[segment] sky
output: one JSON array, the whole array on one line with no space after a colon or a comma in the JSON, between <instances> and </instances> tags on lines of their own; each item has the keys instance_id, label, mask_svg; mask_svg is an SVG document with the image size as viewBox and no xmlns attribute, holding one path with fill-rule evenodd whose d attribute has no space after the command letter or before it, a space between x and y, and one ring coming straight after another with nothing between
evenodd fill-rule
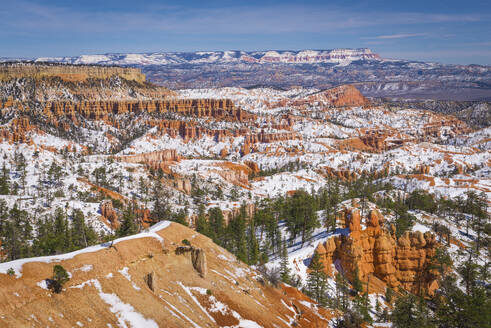
<instances>
[{"instance_id":1,"label":"sky","mask_svg":"<svg viewBox=\"0 0 491 328\"><path fill-rule=\"evenodd\" d=\"M428 0L393 1L313 0L295 1L257 0L241 1L227 0L186 0L174 1L140 0L0 0L0 57L29 58L52 56L74 56L84 54L171 51L226 50L286 50L352 48L369 48L385 58L396 58L458 64L480 64L491 65L491 1L459 0L434 1Z\"/></svg>"}]
</instances>

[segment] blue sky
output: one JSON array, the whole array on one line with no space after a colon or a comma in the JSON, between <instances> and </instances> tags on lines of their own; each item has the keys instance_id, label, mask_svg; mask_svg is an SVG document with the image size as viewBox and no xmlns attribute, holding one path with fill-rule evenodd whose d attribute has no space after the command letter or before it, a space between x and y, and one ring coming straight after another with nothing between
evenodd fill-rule
<instances>
[{"instance_id":1,"label":"blue sky","mask_svg":"<svg viewBox=\"0 0 491 328\"><path fill-rule=\"evenodd\" d=\"M139 52L213 50L319 49L367 47L387 58L399 58L462 64L474 63L491 65L491 1L466 0L428 1L415 0L405 1L327 1L272 1L266 0L232 1L213 0L209 1L105 0L51 0L0 0L0 57L70 56L74 55L113 52Z\"/></svg>"}]
</instances>

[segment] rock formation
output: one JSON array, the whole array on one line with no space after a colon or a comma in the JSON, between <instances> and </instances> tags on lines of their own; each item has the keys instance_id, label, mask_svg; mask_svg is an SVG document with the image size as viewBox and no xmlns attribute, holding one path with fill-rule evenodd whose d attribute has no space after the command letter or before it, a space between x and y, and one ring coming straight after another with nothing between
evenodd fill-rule
<instances>
[{"instance_id":1,"label":"rock formation","mask_svg":"<svg viewBox=\"0 0 491 328\"><path fill-rule=\"evenodd\" d=\"M141 83L145 82L146 78L144 74L142 74L140 69L136 68L128 68L104 66L74 65L60 65L52 64L30 63L6 63L0 65L0 80L7 80L15 78L29 78L40 79L50 77L57 77L69 82L74 82L85 81L89 79L105 79L116 75L128 80L132 80Z\"/></svg>"},{"instance_id":2,"label":"rock formation","mask_svg":"<svg viewBox=\"0 0 491 328\"><path fill-rule=\"evenodd\" d=\"M24 143L31 143L31 139L28 134L29 131L35 130L39 132L39 133L43 133L30 124L29 118L25 117L19 117L21 118L16 118L11 121L8 125L0 128L0 142L6 141L10 143L15 143L19 142Z\"/></svg>"},{"instance_id":3,"label":"rock formation","mask_svg":"<svg viewBox=\"0 0 491 328\"><path fill-rule=\"evenodd\" d=\"M351 280L358 269L360 280L367 282L372 275L381 280L391 287L401 287L412 292L418 293L422 290L429 294L433 293L436 287L436 277L434 272L430 272L429 265L437 245L434 235L429 232L424 233L418 232L407 232L397 239L394 234L390 233L381 227L382 215L376 210L372 210L365 219L366 229L362 230L360 213L358 209L344 211L339 219L344 219L350 235L343 235L328 239L325 243L318 245L316 251L321 257L327 274L332 275L332 265L336 264Z\"/></svg>"},{"instance_id":4,"label":"rock formation","mask_svg":"<svg viewBox=\"0 0 491 328\"><path fill-rule=\"evenodd\" d=\"M244 122L253 119L255 116L239 108L236 108L230 100L226 99L170 99L168 100L122 101L109 100L105 101L89 101L73 102L65 101L47 102L44 107L44 114L48 116L53 115L57 117L63 116L74 117L76 113L86 118L96 120L107 119L108 115L112 114L116 115L121 114L145 112L152 113L176 113L187 116L198 117L210 117L219 119Z\"/></svg>"},{"instance_id":5,"label":"rock formation","mask_svg":"<svg viewBox=\"0 0 491 328\"><path fill-rule=\"evenodd\" d=\"M191 258L194 269L199 273L203 279L206 275L207 270L206 257L205 252L200 248L193 248L191 252Z\"/></svg>"},{"instance_id":6,"label":"rock formation","mask_svg":"<svg viewBox=\"0 0 491 328\"><path fill-rule=\"evenodd\" d=\"M111 200L103 200L100 205L100 211L102 216L113 229L117 229L119 225L118 215L114 208L113 208Z\"/></svg>"},{"instance_id":7,"label":"rock formation","mask_svg":"<svg viewBox=\"0 0 491 328\"><path fill-rule=\"evenodd\" d=\"M287 102L287 105L291 106L300 107L304 105L317 103L326 107L346 107L365 106L370 103L354 85L342 85L337 87L329 89L298 99Z\"/></svg>"}]
</instances>

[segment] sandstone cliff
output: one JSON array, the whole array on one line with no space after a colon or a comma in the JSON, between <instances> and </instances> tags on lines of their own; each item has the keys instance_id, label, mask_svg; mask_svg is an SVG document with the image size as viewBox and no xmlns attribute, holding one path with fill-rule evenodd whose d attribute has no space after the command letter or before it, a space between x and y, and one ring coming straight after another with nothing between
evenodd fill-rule
<instances>
[{"instance_id":1,"label":"sandstone cliff","mask_svg":"<svg viewBox=\"0 0 491 328\"><path fill-rule=\"evenodd\" d=\"M139 68L129 68L102 66L74 65L48 64L22 62L24 63L10 63L0 64L0 80L7 80L17 78L26 78L41 79L49 77L58 77L67 82L76 82L85 81L89 79L106 79L115 76L119 76L127 80L131 80L141 83L145 82L146 78Z\"/></svg>"}]
</instances>

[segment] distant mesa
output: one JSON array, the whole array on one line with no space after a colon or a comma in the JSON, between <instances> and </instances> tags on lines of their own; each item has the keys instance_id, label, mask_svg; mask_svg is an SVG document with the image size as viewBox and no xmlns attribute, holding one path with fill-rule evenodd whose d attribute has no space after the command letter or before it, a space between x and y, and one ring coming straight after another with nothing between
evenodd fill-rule
<instances>
[{"instance_id":1,"label":"distant mesa","mask_svg":"<svg viewBox=\"0 0 491 328\"><path fill-rule=\"evenodd\" d=\"M86 81L91 78L96 79L106 79L115 76L119 76L127 80L134 81L141 83L145 82L146 78L139 68L134 68L111 67L103 66L88 66L66 65L56 65L40 63L24 62L6 63L0 64L0 80L9 80L15 78L28 78L39 79L53 77L58 77L67 82L79 82Z\"/></svg>"},{"instance_id":2,"label":"distant mesa","mask_svg":"<svg viewBox=\"0 0 491 328\"><path fill-rule=\"evenodd\" d=\"M43 57L35 59L38 62L50 62L76 64L131 65L159 65L182 64L227 63L237 62L262 63L289 63L293 64L312 63L330 63L339 64L343 63L348 64L353 61L362 60L381 60L380 55L373 53L369 48L360 48L358 49L305 50L295 51L282 51L278 50L260 51L219 51L197 52L164 52L133 54L125 54L119 53L96 55L84 55L72 57Z\"/></svg>"}]
</instances>

